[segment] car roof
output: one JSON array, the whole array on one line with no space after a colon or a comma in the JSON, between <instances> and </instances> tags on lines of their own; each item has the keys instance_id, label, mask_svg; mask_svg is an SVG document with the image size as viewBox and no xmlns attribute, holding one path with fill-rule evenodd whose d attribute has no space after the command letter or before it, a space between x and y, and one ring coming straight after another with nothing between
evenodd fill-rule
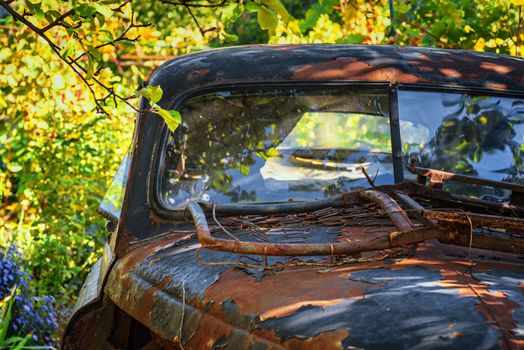
<instances>
[{"instance_id":1,"label":"car roof","mask_svg":"<svg viewBox=\"0 0 524 350\"><path fill-rule=\"evenodd\" d=\"M344 82L378 82L410 86L458 87L498 91L513 91L519 93L524 92L524 58L463 50L398 46L368 45L345 45L315 44L313 45L269 45L239 46L193 53L170 60L155 70L150 79L149 84L162 86L166 98L172 101L173 97L187 91L213 85L246 83L277 82L339 81Z\"/></svg>"}]
</instances>

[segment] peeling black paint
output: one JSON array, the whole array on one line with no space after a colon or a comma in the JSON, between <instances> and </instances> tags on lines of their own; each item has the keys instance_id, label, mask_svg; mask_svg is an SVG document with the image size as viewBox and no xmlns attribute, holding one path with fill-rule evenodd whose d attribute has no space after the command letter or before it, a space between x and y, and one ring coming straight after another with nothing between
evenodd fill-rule
<instances>
[{"instance_id":1,"label":"peeling black paint","mask_svg":"<svg viewBox=\"0 0 524 350\"><path fill-rule=\"evenodd\" d=\"M279 337L283 340L294 338L307 339L324 332L341 328L347 329L350 336L343 340L342 345L368 349L472 349L476 348L495 349L499 348L498 340L501 335L484 322L484 318L474 307L478 302L477 298L460 296L457 289L445 289L438 285L442 278L438 272L421 267L413 267L405 269L395 270L381 268L351 273L350 279L357 281L383 285L369 288L363 299L355 300L346 300L334 305L323 307L309 306L301 308L291 315L285 317L269 319L261 323L259 327L265 329L274 329Z\"/></svg>"},{"instance_id":2,"label":"peeling black paint","mask_svg":"<svg viewBox=\"0 0 524 350\"><path fill-rule=\"evenodd\" d=\"M239 309L235 302L231 298L224 300L221 304L221 309L224 315L224 319L229 323L236 327L238 327L249 330L252 329L254 324L258 317L257 315L253 315L242 313Z\"/></svg>"}]
</instances>

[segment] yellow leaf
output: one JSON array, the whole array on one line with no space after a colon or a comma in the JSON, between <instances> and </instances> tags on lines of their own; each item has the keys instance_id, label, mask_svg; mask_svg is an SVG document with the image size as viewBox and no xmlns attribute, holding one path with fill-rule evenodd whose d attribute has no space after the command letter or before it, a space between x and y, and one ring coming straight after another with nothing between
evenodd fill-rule
<instances>
[{"instance_id":1,"label":"yellow leaf","mask_svg":"<svg viewBox=\"0 0 524 350\"><path fill-rule=\"evenodd\" d=\"M53 88L59 90L64 88L65 86L65 84L63 78L61 74L55 74L52 78L52 80Z\"/></svg>"},{"instance_id":2,"label":"yellow leaf","mask_svg":"<svg viewBox=\"0 0 524 350\"><path fill-rule=\"evenodd\" d=\"M175 131L181 121L181 117L179 112L177 111L172 110L168 111L164 109L160 108L159 108L154 111L154 112L161 116L164 120L170 130L171 131Z\"/></svg>"},{"instance_id":3,"label":"yellow leaf","mask_svg":"<svg viewBox=\"0 0 524 350\"><path fill-rule=\"evenodd\" d=\"M163 93L162 88L159 86L149 85L140 90L140 93L152 103L156 103L160 101L162 97Z\"/></svg>"},{"instance_id":4,"label":"yellow leaf","mask_svg":"<svg viewBox=\"0 0 524 350\"><path fill-rule=\"evenodd\" d=\"M261 2L268 7L278 13L283 23L286 24L289 22L290 16L287 10L282 4L280 0L262 0Z\"/></svg>"},{"instance_id":5,"label":"yellow leaf","mask_svg":"<svg viewBox=\"0 0 524 350\"><path fill-rule=\"evenodd\" d=\"M276 28L278 24L278 17L276 12L267 8L263 7L258 11L257 15L257 19L259 24L262 29L268 29L270 35L274 35Z\"/></svg>"}]
</instances>

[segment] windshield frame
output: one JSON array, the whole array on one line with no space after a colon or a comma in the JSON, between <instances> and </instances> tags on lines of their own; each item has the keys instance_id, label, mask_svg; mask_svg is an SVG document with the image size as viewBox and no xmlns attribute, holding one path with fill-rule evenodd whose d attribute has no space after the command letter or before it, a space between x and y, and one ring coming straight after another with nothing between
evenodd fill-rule
<instances>
[{"instance_id":1,"label":"windshield frame","mask_svg":"<svg viewBox=\"0 0 524 350\"><path fill-rule=\"evenodd\" d=\"M487 88L474 88L470 87L413 83L409 84L402 83L392 84L388 82L378 81L288 81L279 82L268 81L264 82L253 82L226 84L215 84L188 90L176 97L169 108L177 110L187 101L195 97L223 91L237 92L280 90L299 90L303 92L318 90L322 88L347 90L368 89L383 89L389 98L389 116L391 131L391 154L394 173L395 183L404 182L404 174L402 144L400 130L398 95L398 90L459 93L481 96L495 96L520 98L524 97L524 92L510 90L506 91L494 90ZM153 155L152 164L153 168L148 183L148 194L149 202L154 213L169 220L179 220L187 218L187 209L174 210L165 207L161 202L160 198L161 164L170 132L165 123L162 128L159 147ZM254 203L260 205L269 204L265 202ZM241 204L231 204L242 206Z\"/></svg>"},{"instance_id":2,"label":"windshield frame","mask_svg":"<svg viewBox=\"0 0 524 350\"><path fill-rule=\"evenodd\" d=\"M349 91L361 89L380 90L386 95L390 95L388 88L390 84L382 82L356 82L338 81L316 82L304 81L306 82L277 82L234 84L218 84L188 91L184 94L178 96L171 108L178 109L187 101L195 97L224 91L233 92L240 92L282 90L297 90L301 92L316 91L323 89L341 90L345 90ZM161 167L163 159L163 155L166 150L168 138L170 133L166 125L164 125L161 136L160 145L153 161L153 171L150 178L150 189L149 198L153 211L163 217L178 220L185 217L186 209L181 209L175 210L167 208L162 204L160 199L161 181ZM260 206L267 203L259 202ZM391 154L393 162L393 147ZM391 119L390 115L390 124L392 128Z\"/></svg>"}]
</instances>

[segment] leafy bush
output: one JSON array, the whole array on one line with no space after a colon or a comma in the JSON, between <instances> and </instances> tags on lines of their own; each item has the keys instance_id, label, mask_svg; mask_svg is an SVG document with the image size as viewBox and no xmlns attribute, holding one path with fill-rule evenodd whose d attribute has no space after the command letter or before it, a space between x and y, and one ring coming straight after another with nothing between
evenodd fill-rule
<instances>
[{"instance_id":1,"label":"leafy bush","mask_svg":"<svg viewBox=\"0 0 524 350\"><path fill-rule=\"evenodd\" d=\"M0 271L2 271L0 278L0 299L4 303L14 293L12 304L3 307L2 320L2 324L7 330L6 336L18 339L25 339L27 334L32 334L27 344L50 346L56 345L56 340L53 336L58 326L57 321L57 313L54 308L55 301L52 296L37 296L30 288L32 278L27 273L22 270L22 258L20 253L13 244L5 250L0 252ZM9 323L8 327L4 326Z\"/></svg>"}]
</instances>

